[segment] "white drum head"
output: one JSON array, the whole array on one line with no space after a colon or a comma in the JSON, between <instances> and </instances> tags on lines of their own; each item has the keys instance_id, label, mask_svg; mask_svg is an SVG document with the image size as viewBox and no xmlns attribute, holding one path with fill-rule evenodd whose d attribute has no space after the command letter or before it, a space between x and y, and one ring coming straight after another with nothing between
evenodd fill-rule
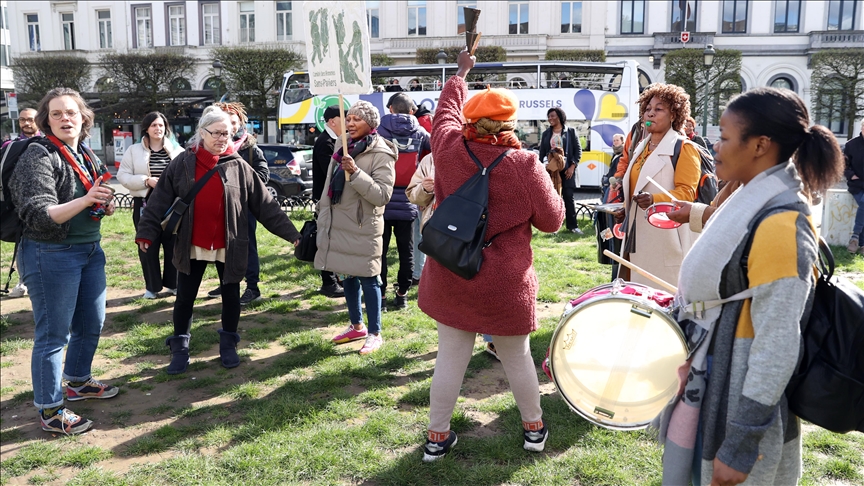
<instances>
[{"instance_id":1,"label":"white drum head","mask_svg":"<svg viewBox=\"0 0 864 486\"><path fill-rule=\"evenodd\" d=\"M677 368L685 362L687 357L686 344L677 324L656 306L636 297L618 294L595 298L581 304L564 315L553 337L549 353L549 362L554 382L564 398L575 411L591 422L611 429L628 430L644 428L656 417L675 395L678 389Z\"/></svg>"}]
</instances>

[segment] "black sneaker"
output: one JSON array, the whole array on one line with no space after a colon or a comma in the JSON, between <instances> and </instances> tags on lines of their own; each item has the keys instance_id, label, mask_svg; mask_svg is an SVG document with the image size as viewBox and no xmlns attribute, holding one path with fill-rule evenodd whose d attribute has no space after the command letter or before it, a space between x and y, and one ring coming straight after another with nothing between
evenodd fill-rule
<instances>
[{"instance_id":1,"label":"black sneaker","mask_svg":"<svg viewBox=\"0 0 864 486\"><path fill-rule=\"evenodd\" d=\"M534 452L542 452L545 447L545 443L549 435L548 429L544 422L544 427L538 431L532 431L524 430L524 442L523 449Z\"/></svg>"},{"instance_id":2,"label":"black sneaker","mask_svg":"<svg viewBox=\"0 0 864 486\"><path fill-rule=\"evenodd\" d=\"M428 439L424 447L424 451L423 462L432 462L437 460L443 458L458 441L456 433L451 430L448 439L442 442L433 442Z\"/></svg>"},{"instance_id":3,"label":"black sneaker","mask_svg":"<svg viewBox=\"0 0 864 486\"><path fill-rule=\"evenodd\" d=\"M344 297L344 291L343 287L338 284L334 283L329 285L323 286L319 289L319 293L327 297L334 298Z\"/></svg>"},{"instance_id":4,"label":"black sneaker","mask_svg":"<svg viewBox=\"0 0 864 486\"><path fill-rule=\"evenodd\" d=\"M381 312L383 313L388 311L387 306L387 300L386 295L382 294L381 299Z\"/></svg>"},{"instance_id":5,"label":"black sneaker","mask_svg":"<svg viewBox=\"0 0 864 486\"><path fill-rule=\"evenodd\" d=\"M406 295L401 295L397 292L393 301L393 308L399 310L407 308Z\"/></svg>"},{"instance_id":6,"label":"black sneaker","mask_svg":"<svg viewBox=\"0 0 864 486\"><path fill-rule=\"evenodd\" d=\"M222 290L220 284L220 286L208 292L208 297L213 298L221 296Z\"/></svg>"},{"instance_id":7,"label":"black sneaker","mask_svg":"<svg viewBox=\"0 0 864 486\"><path fill-rule=\"evenodd\" d=\"M258 288L247 287L243 294L240 298L240 305L242 306L247 305L252 302L259 299L261 294Z\"/></svg>"}]
</instances>

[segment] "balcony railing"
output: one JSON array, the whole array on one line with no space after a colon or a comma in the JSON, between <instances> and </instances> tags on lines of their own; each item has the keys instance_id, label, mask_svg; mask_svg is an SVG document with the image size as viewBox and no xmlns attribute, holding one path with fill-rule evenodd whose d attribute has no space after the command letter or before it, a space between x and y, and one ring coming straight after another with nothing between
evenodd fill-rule
<instances>
[{"instance_id":1,"label":"balcony railing","mask_svg":"<svg viewBox=\"0 0 864 486\"><path fill-rule=\"evenodd\" d=\"M443 48L465 46L465 35L450 37L430 37L422 36L406 38L381 39L379 46L386 53L412 53L419 48ZM510 51L518 50L530 51L545 50L546 44L546 35L525 35L493 36L481 36L480 46L500 46L506 48ZM372 39L374 45L376 40Z\"/></svg>"},{"instance_id":2,"label":"balcony railing","mask_svg":"<svg viewBox=\"0 0 864 486\"><path fill-rule=\"evenodd\" d=\"M810 33L810 50L823 49L848 48L861 48L864 44L864 30L859 30L855 31L814 31Z\"/></svg>"}]
</instances>

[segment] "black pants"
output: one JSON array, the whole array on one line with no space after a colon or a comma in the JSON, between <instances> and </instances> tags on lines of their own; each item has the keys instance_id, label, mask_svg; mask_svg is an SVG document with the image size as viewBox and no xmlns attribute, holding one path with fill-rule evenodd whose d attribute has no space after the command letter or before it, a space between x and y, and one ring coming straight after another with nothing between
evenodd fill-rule
<instances>
[{"instance_id":1,"label":"black pants","mask_svg":"<svg viewBox=\"0 0 864 486\"><path fill-rule=\"evenodd\" d=\"M325 287L333 285L338 284L338 281L335 274L332 272L323 270L319 273L321 273L322 283L322 287Z\"/></svg>"},{"instance_id":2,"label":"black pants","mask_svg":"<svg viewBox=\"0 0 864 486\"><path fill-rule=\"evenodd\" d=\"M180 273L178 279L178 291L173 312L174 336L189 334L191 329L194 305L204 273L209 262L192 259L190 263L190 275ZM240 302L240 282L221 285L222 313L221 317L223 330L236 333L238 326L241 309ZM221 282L223 281L224 263L220 262L214 262Z\"/></svg>"},{"instance_id":3,"label":"black pants","mask_svg":"<svg viewBox=\"0 0 864 486\"><path fill-rule=\"evenodd\" d=\"M578 223L576 215L576 211L574 199L575 187L569 187L565 184L562 188L562 195L565 206L565 222L567 230L571 230L578 227Z\"/></svg>"},{"instance_id":4,"label":"black pants","mask_svg":"<svg viewBox=\"0 0 864 486\"><path fill-rule=\"evenodd\" d=\"M400 294L406 293L411 285L413 273L413 220L385 220L383 239L383 248L381 278L382 282L381 288L383 296L387 287L387 275L388 271L387 258L387 253L390 241L391 231L395 236L399 258L399 269L397 275L397 287Z\"/></svg>"},{"instance_id":5,"label":"black pants","mask_svg":"<svg viewBox=\"0 0 864 486\"><path fill-rule=\"evenodd\" d=\"M248 255L247 270L245 276L247 287L249 287L257 289L260 278L260 262L257 249L257 241L256 237L257 221L250 211L247 215L248 221Z\"/></svg>"},{"instance_id":6,"label":"black pants","mask_svg":"<svg viewBox=\"0 0 864 486\"><path fill-rule=\"evenodd\" d=\"M146 289L156 294L164 288L177 289L178 273L172 262L173 258L175 235L163 231L151 244L147 251L143 252L139 249L138 254L144 276ZM144 198L136 196L133 200L133 222L136 232L139 223L144 202ZM164 271L161 267L160 253L160 246L164 254Z\"/></svg>"}]
</instances>

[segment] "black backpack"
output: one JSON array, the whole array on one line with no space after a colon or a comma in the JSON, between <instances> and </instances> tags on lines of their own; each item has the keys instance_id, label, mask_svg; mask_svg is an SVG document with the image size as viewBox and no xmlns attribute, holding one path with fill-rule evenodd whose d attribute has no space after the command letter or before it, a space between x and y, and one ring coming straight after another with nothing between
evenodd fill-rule
<instances>
[{"instance_id":1,"label":"black backpack","mask_svg":"<svg viewBox=\"0 0 864 486\"><path fill-rule=\"evenodd\" d=\"M466 150L479 170L452 194L442 201L421 231L422 237L418 247L421 251L452 272L468 281L479 272L483 259L482 250L490 245L493 238L486 242L488 212L489 174L513 149L509 149L500 155L486 169L466 145Z\"/></svg>"},{"instance_id":2,"label":"black backpack","mask_svg":"<svg viewBox=\"0 0 864 486\"><path fill-rule=\"evenodd\" d=\"M697 186L696 198L694 202L709 204L714 200L719 191L714 162L712 155L703 147L690 141L679 138L675 143L673 155L671 161L673 170L676 168L682 146L685 142L689 143L697 149L700 157L700 175L699 182Z\"/></svg>"},{"instance_id":3,"label":"black backpack","mask_svg":"<svg viewBox=\"0 0 864 486\"><path fill-rule=\"evenodd\" d=\"M825 240L819 237L819 254L820 275L816 282L814 298L810 314L803 317L801 324L801 335L803 347L803 356L785 391L789 409L796 415L818 426L837 433L844 433L855 430L864 432L864 292L845 278L834 276L834 257ZM754 225L744 254L748 256L756 226ZM765 211L757 222L774 213L777 209Z\"/></svg>"},{"instance_id":4,"label":"black backpack","mask_svg":"<svg viewBox=\"0 0 864 486\"><path fill-rule=\"evenodd\" d=\"M17 141L6 145L0 153L0 240L15 243L10 269L4 289L0 292L7 293L12 275L15 271L14 265L19 243L23 229L23 225L13 204L9 185L9 181L20 156L24 153L31 144L36 144L42 147L48 152L57 150L53 144L43 137L32 137L25 140Z\"/></svg>"}]
</instances>

